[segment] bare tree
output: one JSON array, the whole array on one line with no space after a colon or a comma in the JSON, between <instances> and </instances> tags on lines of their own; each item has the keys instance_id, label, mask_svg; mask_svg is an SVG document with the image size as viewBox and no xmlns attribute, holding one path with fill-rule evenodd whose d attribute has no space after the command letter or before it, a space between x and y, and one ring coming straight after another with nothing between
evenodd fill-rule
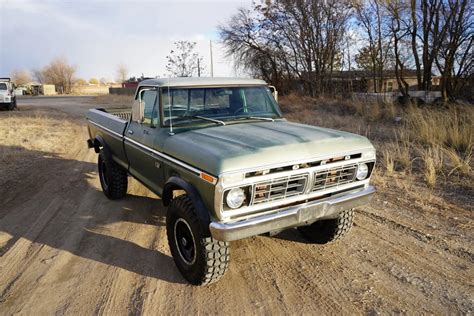
<instances>
[{"instance_id":1,"label":"bare tree","mask_svg":"<svg viewBox=\"0 0 474 316\"><path fill-rule=\"evenodd\" d=\"M384 11L383 0L366 0L368 1L354 2L354 8L356 17L360 25L364 31L367 44L366 48L365 48L369 58L373 80L374 88L374 92L379 92L382 90L382 86L384 75L384 70L386 70L392 44L389 33L385 27L387 25L385 20L387 17Z\"/></svg>"},{"instance_id":2,"label":"bare tree","mask_svg":"<svg viewBox=\"0 0 474 316\"><path fill-rule=\"evenodd\" d=\"M31 76L29 72L25 70L16 70L11 73L11 75L12 81L18 86L22 86L27 84L32 81L32 80Z\"/></svg>"},{"instance_id":3,"label":"bare tree","mask_svg":"<svg viewBox=\"0 0 474 316\"><path fill-rule=\"evenodd\" d=\"M197 42L183 41L174 42L175 48L171 50L168 56L166 56L167 62L166 69L171 76L178 77L190 77L194 75L199 74L201 69L199 68L202 64L202 58L199 54L194 51Z\"/></svg>"},{"instance_id":4,"label":"bare tree","mask_svg":"<svg viewBox=\"0 0 474 316\"><path fill-rule=\"evenodd\" d=\"M75 71L76 71L75 67L69 64L65 58L55 58L51 63L46 66L40 71L35 70L35 75L40 83L45 83L54 84L58 90L62 93L70 93L73 84Z\"/></svg>"},{"instance_id":5,"label":"bare tree","mask_svg":"<svg viewBox=\"0 0 474 316\"><path fill-rule=\"evenodd\" d=\"M431 90L433 70L436 58L447 34L446 21L444 21L443 16L445 13L445 0L411 0L410 6L411 28L410 32L411 38L412 52L415 62L417 73L418 89L423 90ZM448 16L447 19L450 20L452 16Z\"/></svg>"},{"instance_id":6,"label":"bare tree","mask_svg":"<svg viewBox=\"0 0 474 316\"><path fill-rule=\"evenodd\" d=\"M45 79L43 75L43 71L44 70L35 68L35 69L32 70L33 78L39 83L45 83Z\"/></svg>"},{"instance_id":7,"label":"bare tree","mask_svg":"<svg viewBox=\"0 0 474 316\"><path fill-rule=\"evenodd\" d=\"M460 88L466 83L468 77L472 77L474 64L473 60L474 56L473 50L474 38L473 30L474 32L473 8L470 0L450 0L443 3L442 12L442 22L445 33L440 44L439 51L435 56L435 61L441 76L441 88L442 96L445 101L449 99L454 99L459 92Z\"/></svg>"},{"instance_id":8,"label":"bare tree","mask_svg":"<svg viewBox=\"0 0 474 316\"><path fill-rule=\"evenodd\" d=\"M125 64L122 63L117 66L117 81L119 81L121 83L125 82L128 78L128 69Z\"/></svg>"},{"instance_id":9,"label":"bare tree","mask_svg":"<svg viewBox=\"0 0 474 316\"><path fill-rule=\"evenodd\" d=\"M286 87L295 79L302 83L304 91L313 96L327 92L333 73L342 67L342 53L344 42L344 35L347 28L350 10L348 1L322 0L295 1L285 0L278 0L255 6L252 11L242 9L234 16L228 24L220 27L220 36L226 48L227 55L233 57L238 67L247 69L252 73L272 83L281 90Z\"/></svg>"},{"instance_id":10,"label":"bare tree","mask_svg":"<svg viewBox=\"0 0 474 316\"><path fill-rule=\"evenodd\" d=\"M399 90L403 97L409 97L409 85L405 79L405 69L407 66L407 56L404 57L403 50L407 48L409 44L405 39L409 33L410 29L410 25L407 25L405 21L409 21L408 14L408 7L403 1L388 1L385 5L390 18L389 23L389 28L393 42L393 50L395 62L395 74Z\"/></svg>"}]
</instances>

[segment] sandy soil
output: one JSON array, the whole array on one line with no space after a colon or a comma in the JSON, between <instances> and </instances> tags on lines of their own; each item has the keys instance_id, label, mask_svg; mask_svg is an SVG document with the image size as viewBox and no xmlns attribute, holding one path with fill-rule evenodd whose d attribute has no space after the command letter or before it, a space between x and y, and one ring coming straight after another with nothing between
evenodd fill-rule
<instances>
[{"instance_id":1,"label":"sandy soil","mask_svg":"<svg viewBox=\"0 0 474 316\"><path fill-rule=\"evenodd\" d=\"M353 314L401 313L470 314L474 309L473 232L473 209L457 206L455 197L452 201L434 199L428 203L422 199L404 194L389 185L380 190L372 205L357 211L355 226L346 238L334 244L323 246L305 243L295 230L291 230L274 237L259 236L232 243L232 260L230 270L220 282L206 287L189 286L175 267L168 248L164 224L165 209L157 197L132 179L128 196L122 201L108 201L101 191L96 168L96 154L84 146L87 135L83 116L87 108L92 106L87 98L74 97L69 99L57 98L22 99L19 114L40 109L53 115L58 112L66 113L70 124L76 124L80 133L71 128L63 132L71 134L62 152L30 151L28 163L16 168L13 174L1 168L2 177L12 177L0 189L0 314L93 314L141 314L183 313L244 314L294 313Z\"/></svg>"}]
</instances>

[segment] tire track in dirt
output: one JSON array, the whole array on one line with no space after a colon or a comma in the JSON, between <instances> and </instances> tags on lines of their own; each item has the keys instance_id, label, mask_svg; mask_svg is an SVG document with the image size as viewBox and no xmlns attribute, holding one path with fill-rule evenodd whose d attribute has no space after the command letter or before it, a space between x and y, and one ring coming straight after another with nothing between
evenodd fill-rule
<instances>
[{"instance_id":1,"label":"tire track in dirt","mask_svg":"<svg viewBox=\"0 0 474 316\"><path fill-rule=\"evenodd\" d=\"M379 223L384 225L388 225L392 229L400 231L407 235L410 235L420 241L424 243L429 243L432 245L436 245L438 249L445 251L460 258L465 259L474 264L474 254L468 250L461 248L461 249L449 247L446 242L445 242L433 235L426 233L424 233L416 229L402 224L389 219L367 211L360 210L359 213L370 218L375 221Z\"/></svg>"}]
</instances>

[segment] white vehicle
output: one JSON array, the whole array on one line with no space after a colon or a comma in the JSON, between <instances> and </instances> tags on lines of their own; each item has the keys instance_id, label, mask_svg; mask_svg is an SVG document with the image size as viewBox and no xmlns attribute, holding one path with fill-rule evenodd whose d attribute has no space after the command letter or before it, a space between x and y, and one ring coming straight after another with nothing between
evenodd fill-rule
<instances>
[{"instance_id":1,"label":"white vehicle","mask_svg":"<svg viewBox=\"0 0 474 316\"><path fill-rule=\"evenodd\" d=\"M10 78L0 78L0 108L5 108L9 110L14 110L16 107L16 97L13 85Z\"/></svg>"}]
</instances>

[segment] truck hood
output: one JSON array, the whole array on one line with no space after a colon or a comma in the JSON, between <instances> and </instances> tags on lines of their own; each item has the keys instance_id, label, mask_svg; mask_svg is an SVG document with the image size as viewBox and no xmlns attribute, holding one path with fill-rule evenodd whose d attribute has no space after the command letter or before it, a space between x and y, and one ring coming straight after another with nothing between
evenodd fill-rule
<instances>
[{"instance_id":1,"label":"truck hood","mask_svg":"<svg viewBox=\"0 0 474 316\"><path fill-rule=\"evenodd\" d=\"M205 128L178 133L168 138L163 145L162 151L195 167L216 176L225 172L231 172L251 168L256 168L276 164L291 163L296 161L317 159L322 156L332 155L337 156L350 152L374 147L365 137L345 132L283 121L274 122L263 122L235 124Z\"/></svg>"}]
</instances>

